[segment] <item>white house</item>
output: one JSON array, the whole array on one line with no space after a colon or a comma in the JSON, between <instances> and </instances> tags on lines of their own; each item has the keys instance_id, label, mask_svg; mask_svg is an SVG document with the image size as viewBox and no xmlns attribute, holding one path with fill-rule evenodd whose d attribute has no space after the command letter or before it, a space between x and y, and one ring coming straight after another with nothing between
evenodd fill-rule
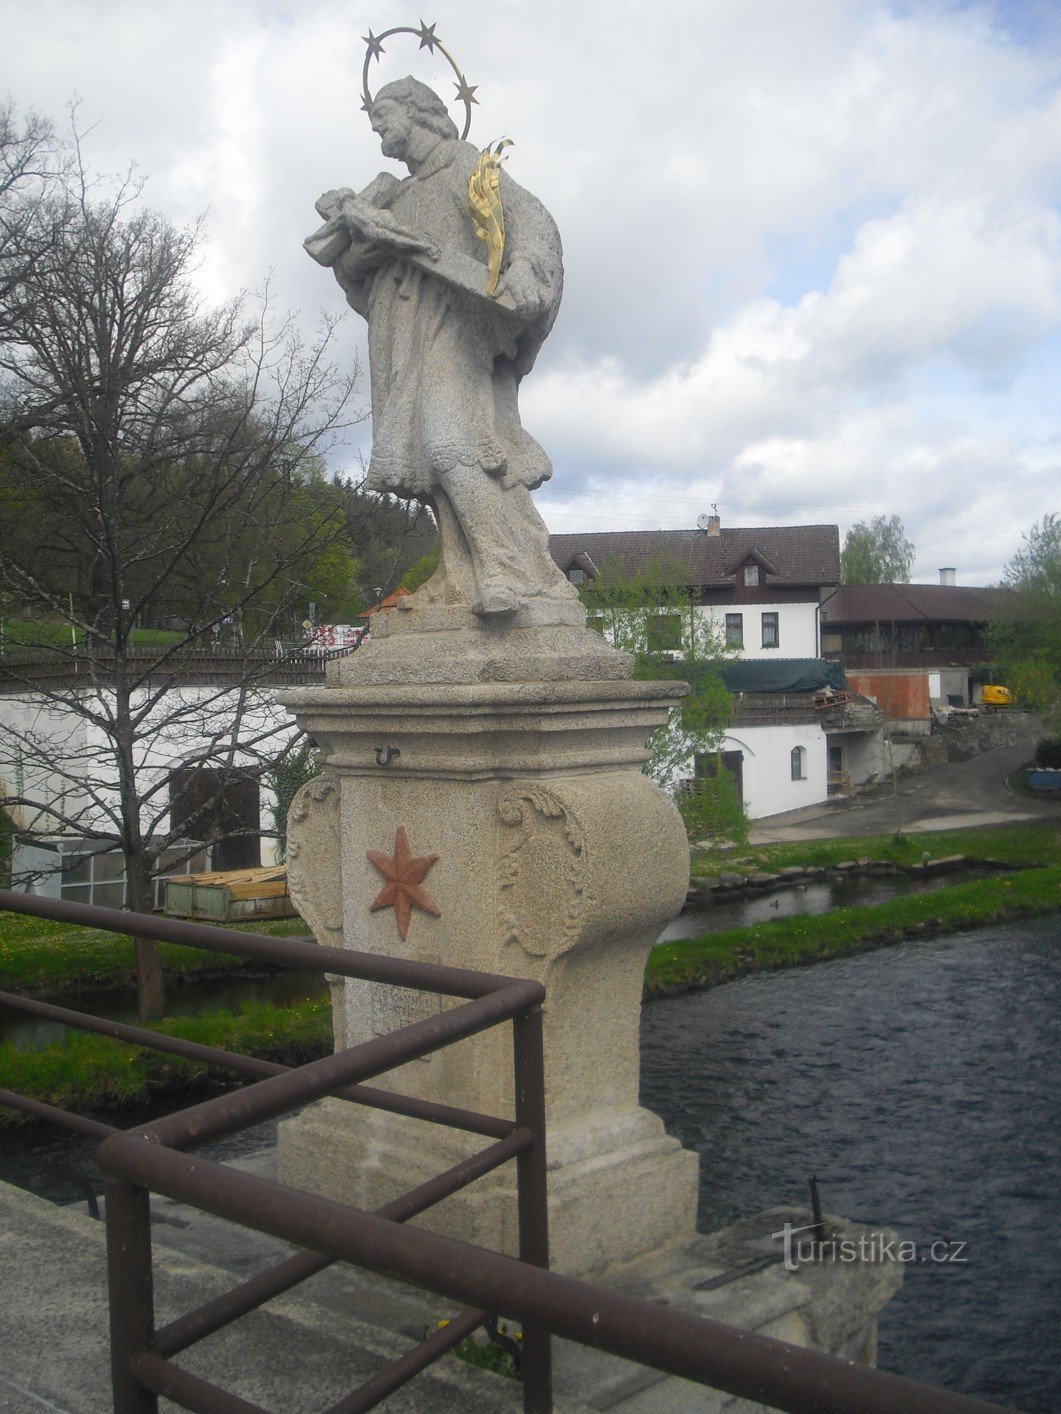
<instances>
[{"instance_id":1,"label":"white house","mask_svg":"<svg viewBox=\"0 0 1061 1414\"><path fill-rule=\"evenodd\" d=\"M836 592L840 576L839 530L835 525L723 528L718 515L703 516L696 530L577 533L551 536L550 547L555 562L573 583L580 584L604 571L623 582L659 570L664 580L689 590L697 611L708 619L752 675L724 674L736 700L733 721L725 737L722 760L737 782L750 819L822 802L832 793L848 790L886 773L879 712L848 697L842 670L821 661L821 604ZM668 615L663 610L655 627L656 642L667 649ZM680 625L675 615L673 649L679 649Z\"/></svg>"},{"instance_id":2,"label":"white house","mask_svg":"<svg viewBox=\"0 0 1061 1414\"><path fill-rule=\"evenodd\" d=\"M276 839L260 833L273 830L276 797L261 766L286 747L297 730L288 712L275 704L273 686L242 686L229 680L197 681L190 670L160 693L149 680L132 696L131 713L145 712L134 745L141 831L154 839L173 835L174 843L162 856L163 869L231 868L276 862ZM101 723L114 719L114 692L105 685L33 692L24 666L17 682L0 674L0 796L17 831L12 853L12 885L31 885L37 893L120 907L126 897L121 857L114 849L120 822L115 744ZM217 835L228 837L188 858L189 846Z\"/></svg>"},{"instance_id":3,"label":"white house","mask_svg":"<svg viewBox=\"0 0 1061 1414\"><path fill-rule=\"evenodd\" d=\"M733 719L724 739L724 762L738 780L749 818L759 818L817 803L887 774L888 764L882 729L884 716L870 700L850 692L837 665L814 659L773 663L768 675L759 661L732 662L723 669L723 676L735 697Z\"/></svg>"}]
</instances>

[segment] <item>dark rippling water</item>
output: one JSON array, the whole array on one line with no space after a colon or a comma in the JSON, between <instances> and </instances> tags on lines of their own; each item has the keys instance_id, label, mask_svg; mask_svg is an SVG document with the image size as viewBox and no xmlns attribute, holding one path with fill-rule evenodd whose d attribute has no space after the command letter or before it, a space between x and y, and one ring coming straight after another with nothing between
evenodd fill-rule
<instances>
[{"instance_id":1,"label":"dark rippling water","mask_svg":"<svg viewBox=\"0 0 1061 1414\"><path fill-rule=\"evenodd\" d=\"M642 1028L642 1097L682 1142L702 1154L700 1225L705 1232L778 1203L808 1204L807 1176L818 1174L824 1211L895 1229L918 1242L966 1242L967 1265L906 1266L906 1282L881 1319L879 1364L884 1368L1039 1414L1061 1410L1061 1145L1061 919L1056 917L903 945L802 969L751 976L717 989L645 1007Z\"/></svg>"}]
</instances>

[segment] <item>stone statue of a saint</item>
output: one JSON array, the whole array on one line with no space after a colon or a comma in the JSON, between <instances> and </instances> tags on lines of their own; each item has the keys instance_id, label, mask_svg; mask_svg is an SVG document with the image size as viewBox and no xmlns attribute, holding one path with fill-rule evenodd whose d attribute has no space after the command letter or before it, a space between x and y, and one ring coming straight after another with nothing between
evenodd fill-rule
<instances>
[{"instance_id":1,"label":"stone statue of a saint","mask_svg":"<svg viewBox=\"0 0 1061 1414\"><path fill-rule=\"evenodd\" d=\"M326 224L305 243L312 257L332 268L349 304L368 321L373 431L368 488L421 500L433 507L441 532L440 568L415 597L422 604L459 606L496 619L535 599L571 600L576 594L549 557L547 530L529 494L551 475L550 459L520 423L517 390L554 322L562 292L562 249L556 226L541 203L504 174L499 178L505 230L504 256L496 292L487 294L487 260L468 208L468 191L480 154L458 134L442 100L427 86L409 77L382 87L371 103L370 118L384 155L404 162L410 173L403 181L383 172L358 194L347 188L327 192L316 205Z\"/></svg>"}]
</instances>

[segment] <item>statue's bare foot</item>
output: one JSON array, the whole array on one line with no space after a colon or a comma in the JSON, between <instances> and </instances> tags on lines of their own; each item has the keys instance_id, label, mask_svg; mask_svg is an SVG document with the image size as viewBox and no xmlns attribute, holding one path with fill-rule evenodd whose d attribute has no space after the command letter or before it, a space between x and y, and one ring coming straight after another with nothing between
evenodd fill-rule
<instances>
[{"instance_id":1,"label":"statue's bare foot","mask_svg":"<svg viewBox=\"0 0 1061 1414\"><path fill-rule=\"evenodd\" d=\"M520 600L512 590L503 584L483 584L480 599L475 606L475 613L484 617L490 617L513 613L520 607Z\"/></svg>"}]
</instances>

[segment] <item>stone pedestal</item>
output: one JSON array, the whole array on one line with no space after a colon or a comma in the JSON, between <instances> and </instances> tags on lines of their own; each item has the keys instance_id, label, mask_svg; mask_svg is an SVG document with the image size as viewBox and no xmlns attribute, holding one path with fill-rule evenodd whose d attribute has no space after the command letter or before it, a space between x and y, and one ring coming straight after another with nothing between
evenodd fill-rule
<instances>
[{"instance_id":1,"label":"stone pedestal","mask_svg":"<svg viewBox=\"0 0 1061 1414\"><path fill-rule=\"evenodd\" d=\"M490 633L437 609L441 622L422 632L415 615L388 614L387 632L341 664L327 688L288 692L282 699L323 750L326 771L295 798L289 828L289 874L293 899L321 942L540 980L549 992L544 1011L552 1263L555 1270L592 1275L694 1233L698 1164L638 1102L640 996L647 953L684 899L689 876L685 832L672 802L640 771L647 739L685 688L680 684L633 682L626 659L576 623L544 625L522 610L522 620ZM482 1143L456 1132L329 1099L280 1127L281 1180L371 1209L446 1167ZM504 1116L514 1113L510 1028L504 1027L403 1067L377 1082L411 1094ZM509 1166L439 1206L422 1221L440 1231L505 1252L516 1252L515 1171ZM444 1000L376 984L351 982L333 986L337 1045L358 1043L449 1005ZM370 908L385 882L367 853L392 857L401 827L414 857L438 855L422 881L440 916L415 908L403 942L393 907Z\"/></svg>"}]
</instances>

